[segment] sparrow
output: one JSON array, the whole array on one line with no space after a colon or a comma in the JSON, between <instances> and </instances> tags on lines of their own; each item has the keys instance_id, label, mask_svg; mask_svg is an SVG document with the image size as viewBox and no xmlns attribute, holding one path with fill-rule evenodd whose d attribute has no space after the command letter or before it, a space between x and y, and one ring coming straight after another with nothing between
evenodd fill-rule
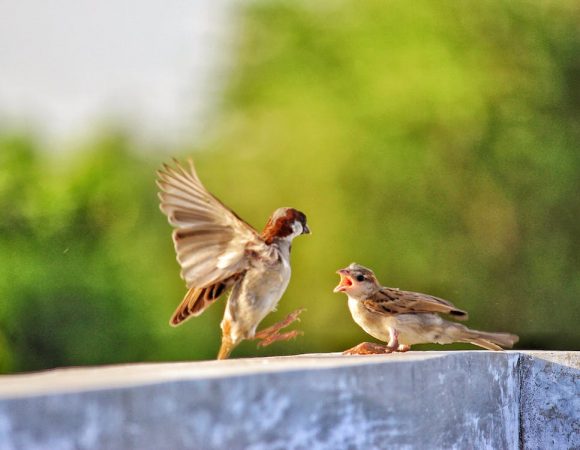
<instances>
[{"instance_id":1,"label":"sparrow","mask_svg":"<svg viewBox=\"0 0 580 450\"><path fill-rule=\"evenodd\" d=\"M457 320L467 320L469 313L455 307L451 302L434 296L382 286L377 279L373 271L353 262L347 267L336 271L340 276L340 283L334 288L334 292L344 292L348 297L348 305L354 321L367 333L380 341L387 342L387 346L365 342L345 351L344 354L366 354L400 352L407 352L412 344L427 343L447 344L457 342L470 343L489 350L503 350L502 346L510 348L520 339L516 335L505 333L484 332L470 329L463 325L442 319L438 314L446 314Z\"/></svg>"},{"instance_id":2,"label":"sparrow","mask_svg":"<svg viewBox=\"0 0 580 450\"><path fill-rule=\"evenodd\" d=\"M299 335L299 331L278 332L297 319L303 309L296 310L282 321L260 332L255 331L265 316L274 310L287 287L291 276L290 258L291 244L295 237L310 233L305 214L293 208L285 207L277 209L268 220L261 234L207 190L200 181L191 159L185 167L174 159L174 166L165 165L158 172L157 184L159 188L160 209L168 218L169 223L175 228L172 235L178 263L181 267L181 276L185 281L188 291L170 320L170 325L177 326L192 317L198 316L226 292L230 292L221 324L222 340L217 359L225 359L242 340L261 339L260 345L264 346L276 341L289 339Z\"/></svg>"}]
</instances>

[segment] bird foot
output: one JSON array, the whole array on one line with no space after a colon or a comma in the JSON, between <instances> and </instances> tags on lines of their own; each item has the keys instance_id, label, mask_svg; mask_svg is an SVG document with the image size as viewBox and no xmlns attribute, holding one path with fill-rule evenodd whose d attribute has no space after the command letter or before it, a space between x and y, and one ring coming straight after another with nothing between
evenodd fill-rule
<instances>
[{"instance_id":1,"label":"bird foot","mask_svg":"<svg viewBox=\"0 0 580 450\"><path fill-rule=\"evenodd\" d=\"M279 333L279 331L293 323L294 321L299 320L299 316L306 308L300 308L289 314L289 315L283 320L274 324L267 328L260 331L255 334L254 338L260 340L257 347L265 347L277 341L289 340L303 334L303 332L296 330L283 333Z\"/></svg>"},{"instance_id":2,"label":"bird foot","mask_svg":"<svg viewBox=\"0 0 580 450\"><path fill-rule=\"evenodd\" d=\"M399 352L405 352L409 351L411 347L410 345L400 344L399 345L396 351Z\"/></svg>"},{"instance_id":3,"label":"bird foot","mask_svg":"<svg viewBox=\"0 0 580 450\"><path fill-rule=\"evenodd\" d=\"M286 341L297 337L304 334L301 330L294 330L288 332L271 334L261 339L257 346L260 347L265 347L275 342L280 341Z\"/></svg>"},{"instance_id":4,"label":"bird foot","mask_svg":"<svg viewBox=\"0 0 580 450\"><path fill-rule=\"evenodd\" d=\"M373 343L368 342L364 342L354 347L343 352L343 355L360 355L383 354L388 354L394 351L390 346Z\"/></svg>"}]
</instances>

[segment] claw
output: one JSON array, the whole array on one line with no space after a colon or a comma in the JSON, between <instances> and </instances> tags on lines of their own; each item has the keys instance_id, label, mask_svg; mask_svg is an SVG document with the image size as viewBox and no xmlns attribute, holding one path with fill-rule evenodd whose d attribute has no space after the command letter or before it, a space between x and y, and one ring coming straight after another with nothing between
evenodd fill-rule
<instances>
[{"instance_id":1,"label":"claw","mask_svg":"<svg viewBox=\"0 0 580 450\"><path fill-rule=\"evenodd\" d=\"M256 333L255 336L256 339L264 339L270 335L275 334L282 329L285 328L295 321L299 320L299 316L306 308L299 308L291 313L284 319L281 321L276 323L271 326Z\"/></svg>"},{"instance_id":2,"label":"claw","mask_svg":"<svg viewBox=\"0 0 580 450\"><path fill-rule=\"evenodd\" d=\"M262 339L257 345L259 347L265 347L275 342L280 341L286 341L305 334L299 330L294 330L288 332L270 335Z\"/></svg>"},{"instance_id":3,"label":"claw","mask_svg":"<svg viewBox=\"0 0 580 450\"><path fill-rule=\"evenodd\" d=\"M258 347L264 347L269 345L274 342L292 339L300 335L304 332L296 330L283 333L279 333L279 331L288 326L295 321L300 321L299 316L306 308L299 308L291 313L284 319L282 321L278 322L267 328L262 330L255 334L254 338L262 341L258 343Z\"/></svg>"}]
</instances>

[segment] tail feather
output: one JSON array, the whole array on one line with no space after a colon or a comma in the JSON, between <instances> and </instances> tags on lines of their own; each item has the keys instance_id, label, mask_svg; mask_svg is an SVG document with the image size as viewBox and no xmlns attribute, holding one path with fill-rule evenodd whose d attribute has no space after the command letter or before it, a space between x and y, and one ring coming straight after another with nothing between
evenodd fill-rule
<instances>
[{"instance_id":1,"label":"tail feather","mask_svg":"<svg viewBox=\"0 0 580 450\"><path fill-rule=\"evenodd\" d=\"M221 325L222 329L222 341L217 357L218 361L219 360L227 359L231 353L237 345L231 337L231 321L225 317Z\"/></svg>"},{"instance_id":2,"label":"tail feather","mask_svg":"<svg viewBox=\"0 0 580 450\"><path fill-rule=\"evenodd\" d=\"M504 348L512 348L515 343L519 340L519 336L510 333L492 332L484 332L473 330L469 330L469 336L463 342L468 342L489 350L500 351Z\"/></svg>"},{"instance_id":3,"label":"tail feather","mask_svg":"<svg viewBox=\"0 0 580 450\"><path fill-rule=\"evenodd\" d=\"M486 349L488 350L497 351L503 351L503 348L491 342L484 339L475 339L468 341L470 343Z\"/></svg>"},{"instance_id":4,"label":"tail feather","mask_svg":"<svg viewBox=\"0 0 580 450\"><path fill-rule=\"evenodd\" d=\"M230 355L233 350L236 346L231 340L224 338L223 337L222 341L217 357L218 360L228 359Z\"/></svg>"}]
</instances>

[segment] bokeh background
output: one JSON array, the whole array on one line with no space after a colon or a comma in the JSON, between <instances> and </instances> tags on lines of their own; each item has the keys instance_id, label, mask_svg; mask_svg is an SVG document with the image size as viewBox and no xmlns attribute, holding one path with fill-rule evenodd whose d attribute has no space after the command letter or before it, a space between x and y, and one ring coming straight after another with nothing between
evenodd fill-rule
<instances>
[{"instance_id":1,"label":"bokeh background","mask_svg":"<svg viewBox=\"0 0 580 450\"><path fill-rule=\"evenodd\" d=\"M250 341L236 349L236 357L339 351L369 338L350 319L345 296L331 293L339 278L334 271L354 261L373 268L383 284L438 295L469 311L471 328L519 333L518 349L580 349L580 9L577 1L384 1L299 2L273 1L230 2L217 46L208 41L196 50L222 61L202 85L208 107L185 117L176 128L168 117L133 123L127 108L113 108L105 120L83 121L84 131L67 140L47 135L39 124L11 118L8 106L0 116L0 371L6 373L72 365L211 359L217 353L224 300L177 329L167 323L184 293L166 219L158 210L154 170L172 157L193 157L205 186L259 230L278 206L293 206L306 212L313 235L297 239L293 247L293 279L276 312L263 321L265 327L299 306L308 308L298 326L305 336L260 350ZM178 106L192 104L199 96L185 87L172 101ZM117 23L139 19L139 4L114 18ZM185 14L157 16L167 30ZM143 56L163 65L161 48ZM134 107L145 113L155 97ZM13 60L9 68L16 75L19 67ZM182 51L180 61L196 56ZM198 39L184 32L178 39ZM142 132L157 129L156 137Z\"/></svg>"}]
</instances>

